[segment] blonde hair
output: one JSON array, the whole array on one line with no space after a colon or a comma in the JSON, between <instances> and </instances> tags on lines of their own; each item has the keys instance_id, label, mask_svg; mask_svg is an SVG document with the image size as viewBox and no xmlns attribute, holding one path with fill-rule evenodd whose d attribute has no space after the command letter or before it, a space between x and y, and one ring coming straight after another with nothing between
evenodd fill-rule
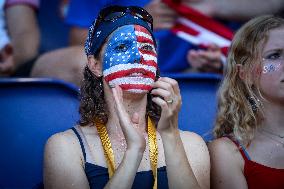
<instances>
[{"instance_id":1,"label":"blonde hair","mask_svg":"<svg viewBox=\"0 0 284 189\"><path fill-rule=\"evenodd\" d=\"M261 120L262 110L261 102L257 100L261 95L259 91L259 78L251 78L255 75L252 75L256 68L260 69L262 63L261 54L263 47L267 40L269 31L273 29L279 28L284 26L284 19L270 15L266 15L264 16L256 17L245 24L238 30L233 39L230 49L227 60L224 77L218 92L218 111L214 130L214 134L216 138L222 137L228 135L230 135L244 144L248 145L254 136L254 132L260 120ZM257 108L257 111L253 111L251 103L248 100L249 97L253 99ZM244 72L244 78L239 78L239 66L240 64Z\"/></svg>"}]
</instances>

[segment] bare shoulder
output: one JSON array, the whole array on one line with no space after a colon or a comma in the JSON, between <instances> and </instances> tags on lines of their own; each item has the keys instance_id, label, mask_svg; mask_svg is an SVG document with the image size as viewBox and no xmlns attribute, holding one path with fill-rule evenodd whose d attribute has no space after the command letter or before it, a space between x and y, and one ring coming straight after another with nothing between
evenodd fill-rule
<instances>
[{"instance_id":1,"label":"bare shoulder","mask_svg":"<svg viewBox=\"0 0 284 189\"><path fill-rule=\"evenodd\" d=\"M76 136L71 129L63 132L57 133L51 136L46 143L45 147L44 158L44 184L46 188L88 188L88 182L84 170L84 161L80 145L78 140Z\"/></svg>"},{"instance_id":2,"label":"bare shoulder","mask_svg":"<svg viewBox=\"0 0 284 189\"><path fill-rule=\"evenodd\" d=\"M212 188L218 188L222 189L229 188L233 189L242 188L247 188L246 180L243 173L244 161L240 154L239 149L230 139L226 137L222 137L214 140L208 144L210 154L211 164L211 184Z\"/></svg>"},{"instance_id":3,"label":"bare shoulder","mask_svg":"<svg viewBox=\"0 0 284 189\"><path fill-rule=\"evenodd\" d=\"M72 129L65 130L67 131L57 133L51 136L47 141L45 147L45 155L49 158L55 158L59 161L61 157L65 159L65 160L69 158L75 158L77 157L81 159L80 154L81 148L78 140Z\"/></svg>"},{"instance_id":4,"label":"bare shoulder","mask_svg":"<svg viewBox=\"0 0 284 189\"><path fill-rule=\"evenodd\" d=\"M190 149L195 150L208 151L207 146L205 142L201 136L193 132L185 131L181 131L180 129L180 136L185 147L186 148L192 148Z\"/></svg>"},{"instance_id":5,"label":"bare shoulder","mask_svg":"<svg viewBox=\"0 0 284 189\"><path fill-rule=\"evenodd\" d=\"M54 134L47 140L46 145L48 147L56 148L60 148L64 147L69 148L70 144L72 144L71 145L75 143L77 139L72 130L70 129L68 129L68 130Z\"/></svg>"},{"instance_id":6,"label":"bare shoulder","mask_svg":"<svg viewBox=\"0 0 284 189\"><path fill-rule=\"evenodd\" d=\"M240 166L243 162L242 163L242 158L240 154L239 149L236 144L226 137L222 137L214 140L208 143L208 147L210 152L210 155L214 157L211 158L226 159L230 158L228 159L234 160L234 162L237 162Z\"/></svg>"},{"instance_id":7,"label":"bare shoulder","mask_svg":"<svg viewBox=\"0 0 284 189\"><path fill-rule=\"evenodd\" d=\"M208 149L206 144L202 137L195 133L186 131L180 131L180 136L183 143L186 154L191 167L193 172L197 179L199 184L200 184L201 188L210 188L210 159Z\"/></svg>"}]
</instances>

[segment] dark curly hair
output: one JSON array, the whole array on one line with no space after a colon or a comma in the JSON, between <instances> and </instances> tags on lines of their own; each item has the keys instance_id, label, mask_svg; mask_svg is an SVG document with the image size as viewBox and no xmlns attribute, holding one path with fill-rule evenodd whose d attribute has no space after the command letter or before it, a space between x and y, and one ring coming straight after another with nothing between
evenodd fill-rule
<instances>
[{"instance_id":1,"label":"dark curly hair","mask_svg":"<svg viewBox=\"0 0 284 189\"><path fill-rule=\"evenodd\" d=\"M106 124L108 120L108 116L109 112L104 98L103 81L102 82L103 77L98 77L92 73L90 69L86 66L84 70L84 79L83 79L80 91L80 105L79 109L80 117L79 123L81 126L85 126L88 124L93 122L95 118L100 120L102 123ZM152 102L152 96L149 92L147 95L147 103L146 112L147 112L145 116L150 116L157 126L157 124L160 118L161 112L161 107L156 104ZM160 76L158 68L155 80L157 80Z\"/></svg>"}]
</instances>

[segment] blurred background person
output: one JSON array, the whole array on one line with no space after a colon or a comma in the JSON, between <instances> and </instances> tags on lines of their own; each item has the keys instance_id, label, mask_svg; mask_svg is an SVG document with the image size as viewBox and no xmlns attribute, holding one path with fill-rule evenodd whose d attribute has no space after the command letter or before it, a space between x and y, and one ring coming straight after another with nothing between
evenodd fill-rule
<instances>
[{"instance_id":1,"label":"blurred background person","mask_svg":"<svg viewBox=\"0 0 284 189\"><path fill-rule=\"evenodd\" d=\"M39 27L37 21L37 11L39 7L39 0L7 0L2 2L2 28L6 30L7 35L6 38L10 38L4 49L3 47L1 53L0 76L11 76L28 77L33 64L38 54L39 50L40 36ZM5 38L3 35L1 38Z\"/></svg>"}]
</instances>

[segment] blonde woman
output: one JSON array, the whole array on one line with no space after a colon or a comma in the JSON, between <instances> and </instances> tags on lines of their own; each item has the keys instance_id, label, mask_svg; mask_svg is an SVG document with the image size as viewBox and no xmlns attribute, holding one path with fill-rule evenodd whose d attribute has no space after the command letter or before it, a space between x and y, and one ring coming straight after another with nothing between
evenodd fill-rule
<instances>
[{"instance_id":1,"label":"blonde woman","mask_svg":"<svg viewBox=\"0 0 284 189\"><path fill-rule=\"evenodd\" d=\"M284 188L284 19L273 16L267 15L252 19L239 29L234 38L231 45L224 77L219 93L218 112L214 133L217 139L210 143L209 148L212 166L211 174L212 188L236 189L250 188L270 188L277 189Z\"/></svg>"}]
</instances>

